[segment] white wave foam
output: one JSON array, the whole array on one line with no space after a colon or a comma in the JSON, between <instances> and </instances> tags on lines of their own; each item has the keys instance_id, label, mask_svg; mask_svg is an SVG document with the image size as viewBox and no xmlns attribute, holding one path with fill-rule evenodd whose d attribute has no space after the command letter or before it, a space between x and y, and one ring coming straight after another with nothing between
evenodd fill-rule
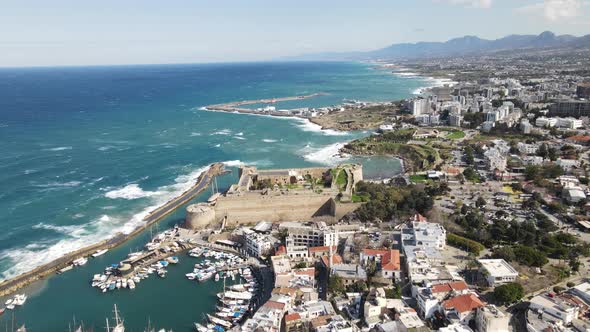
<instances>
[{"instance_id":1,"label":"white wave foam","mask_svg":"<svg viewBox=\"0 0 590 332\"><path fill-rule=\"evenodd\" d=\"M349 135L349 133L348 132L340 131L329 129L324 129L319 125L313 123L306 119L296 118L297 122L298 122L297 126L304 131L311 132L315 132L320 133L327 136L342 136Z\"/></svg>"},{"instance_id":2,"label":"white wave foam","mask_svg":"<svg viewBox=\"0 0 590 332\"><path fill-rule=\"evenodd\" d=\"M233 136L233 138L240 140L245 140L247 139L241 136Z\"/></svg>"},{"instance_id":3,"label":"white wave foam","mask_svg":"<svg viewBox=\"0 0 590 332\"><path fill-rule=\"evenodd\" d=\"M31 227L34 229L38 229L49 230L64 234L73 237L80 237L89 234L88 230L82 225L73 225L61 226L43 223L39 223Z\"/></svg>"},{"instance_id":4,"label":"white wave foam","mask_svg":"<svg viewBox=\"0 0 590 332\"><path fill-rule=\"evenodd\" d=\"M341 142L318 148L313 148L308 145L303 150L306 154L303 156L305 160L321 164L328 165L335 165L346 161L349 158L340 154L339 151L346 143L345 142Z\"/></svg>"},{"instance_id":5,"label":"white wave foam","mask_svg":"<svg viewBox=\"0 0 590 332\"><path fill-rule=\"evenodd\" d=\"M263 142L268 143L274 143L278 141L274 139L273 139L262 139Z\"/></svg>"},{"instance_id":6,"label":"white wave foam","mask_svg":"<svg viewBox=\"0 0 590 332\"><path fill-rule=\"evenodd\" d=\"M229 167L238 167L244 164L242 161L238 160L231 160L233 161L229 161L223 162L223 164Z\"/></svg>"},{"instance_id":7,"label":"white wave foam","mask_svg":"<svg viewBox=\"0 0 590 332\"><path fill-rule=\"evenodd\" d=\"M70 150L74 147L70 146L64 146L60 147L57 147L45 149L45 151L59 151Z\"/></svg>"},{"instance_id":8,"label":"white wave foam","mask_svg":"<svg viewBox=\"0 0 590 332\"><path fill-rule=\"evenodd\" d=\"M46 184L42 184L34 185L37 187L53 189L59 188L70 187L76 187L82 184L82 182L80 181L69 181L67 182L50 182Z\"/></svg>"},{"instance_id":9,"label":"white wave foam","mask_svg":"<svg viewBox=\"0 0 590 332\"><path fill-rule=\"evenodd\" d=\"M239 133L234 134L237 136L243 136L244 135L243 132L239 132Z\"/></svg>"},{"instance_id":10,"label":"white wave foam","mask_svg":"<svg viewBox=\"0 0 590 332\"><path fill-rule=\"evenodd\" d=\"M146 191L140 188L138 184L129 184L122 188L112 190L106 193L105 197L113 199L119 199L119 198L123 199L132 200L145 197L150 197L158 194L158 192L154 192Z\"/></svg>"},{"instance_id":11,"label":"white wave foam","mask_svg":"<svg viewBox=\"0 0 590 332\"><path fill-rule=\"evenodd\" d=\"M252 166L257 166L266 167L271 166L274 164L271 160L267 159L261 159L263 160L250 161L246 161L244 162L240 160L236 160L228 161L224 162L223 164L229 167L240 167L245 165Z\"/></svg>"},{"instance_id":12,"label":"white wave foam","mask_svg":"<svg viewBox=\"0 0 590 332\"><path fill-rule=\"evenodd\" d=\"M221 145L222 144L217 144L215 145L214 146L214 147L218 147L218 149Z\"/></svg>"},{"instance_id":13,"label":"white wave foam","mask_svg":"<svg viewBox=\"0 0 590 332\"><path fill-rule=\"evenodd\" d=\"M210 134L213 135L231 135L232 131L229 129L221 129L223 130L216 131Z\"/></svg>"},{"instance_id":14,"label":"white wave foam","mask_svg":"<svg viewBox=\"0 0 590 332\"><path fill-rule=\"evenodd\" d=\"M198 132L193 132L188 136L192 137L201 136L202 134Z\"/></svg>"},{"instance_id":15,"label":"white wave foam","mask_svg":"<svg viewBox=\"0 0 590 332\"><path fill-rule=\"evenodd\" d=\"M102 146L97 149L100 151L106 151L116 148L113 146Z\"/></svg>"},{"instance_id":16,"label":"white wave foam","mask_svg":"<svg viewBox=\"0 0 590 332\"><path fill-rule=\"evenodd\" d=\"M197 169L187 174L179 176L175 179L175 183L167 186L160 187L151 198L152 204L129 217L116 217L103 215L92 221L83 225L61 226L41 223L34 226L35 228L52 230L65 234L66 238L50 243L32 246L28 245L21 247L0 251L0 261L8 261L10 267L0 274L0 281L11 278L54 260L74 251L94 243L110 238L117 233L128 234L146 223L143 219L148 213L192 187L198 178L209 166ZM102 209L111 209L110 205Z\"/></svg>"}]
</instances>

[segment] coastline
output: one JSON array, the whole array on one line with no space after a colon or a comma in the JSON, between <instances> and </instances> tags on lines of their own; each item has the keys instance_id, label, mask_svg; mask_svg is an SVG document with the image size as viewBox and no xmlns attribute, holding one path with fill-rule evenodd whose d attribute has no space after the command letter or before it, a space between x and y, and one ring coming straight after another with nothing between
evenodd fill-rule
<instances>
[{"instance_id":1,"label":"coastline","mask_svg":"<svg viewBox=\"0 0 590 332\"><path fill-rule=\"evenodd\" d=\"M212 178L220 173L222 168L219 164L211 164L209 169L200 174L195 184L185 192L151 211L144 219L147 222L136 228L131 232L127 234L121 233L116 233L113 237L90 245L64 255L59 258L12 278L0 282L0 296L4 296L12 293L32 283L42 279L64 267L70 265L73 260L83 256L89 256L99 250L107 249L111 249L121 245L138 235L150 226L163 218L174 210L169 210L168 213L154 216L176 200L198 187L204 186L194 194L197 195L207 188ZM191 198L186 201L180 202L177 208L187 203Z\"/></svg>"},{"instance_id":2,"label":"coastline","mask_svg":"<svg viewBox=\"0 0 590 332\"><path fill-rule=\"evenodd\" d=\"M452 86L458 84L458 82L451 79L451 78L439 75L439 76L429 74L423 72L417 68L412 68L408 66L399 65L394 63L386 62L374 62L377 66L376 69L381 70L385 70L390 71L391 74L399 77L410 78L420 78L433 83L428 86L420 87L416 89L411 93L414 95L420 95L428 92L430 89L443 87L446 85Z\"/></svg>"}]
</instances>

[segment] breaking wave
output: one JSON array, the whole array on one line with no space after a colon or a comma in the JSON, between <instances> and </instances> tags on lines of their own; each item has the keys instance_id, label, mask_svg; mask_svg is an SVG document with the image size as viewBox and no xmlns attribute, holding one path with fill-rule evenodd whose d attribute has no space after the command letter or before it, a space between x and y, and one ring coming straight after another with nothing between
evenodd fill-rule
<instances>
[{"instance_id":1,"label":"breaking wave","mask_svg":"<svg viewBox=\"0 0 590 332\"><path fill-rule=\"evenodd\" d=\"M312 162L330 166L338 164L346 161L350 157L344 156L338 151L347 143L341 142L318 148L313 148L308 144L303 150L304 154L303 156L305 160Z\"/></svg>"},{"instance_id":2,"label":"breaking wave","mask_svg":"<svg viewBox=\"0 0 590 332\"><path fill-rule=\"evenodd\" d=\"M138 184L130 184L125 187L109 191L105 195L105 197L113 199L123 199L132 200L145 197L150 197L159 194L158 192L145 191L140 188Z\"/></svg>"}]
</instances>

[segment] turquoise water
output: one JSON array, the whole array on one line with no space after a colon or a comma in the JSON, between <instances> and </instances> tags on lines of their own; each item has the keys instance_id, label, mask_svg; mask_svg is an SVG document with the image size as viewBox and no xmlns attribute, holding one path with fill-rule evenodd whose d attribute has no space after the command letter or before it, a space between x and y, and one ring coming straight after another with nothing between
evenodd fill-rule
<instances>
[{"instance_id":1,"label":"turquoise water","mask_svg":"<svg viewBox=\"0 0 590 332\"><path fill-rule=\"evenodd\" d=\"M415 78L400 78L358 63L256 63L245 64L13 69L0 69L0 172L0 226L0 280L12 277L58 257L65 253L108 237L115 232L128 232L140 223L144 213L188 188L204 167L212 162L223 161L233 170L240 163L254 164L261 168L294 167L331 164L345 161L332 156L344 142L369 134L365 132L346 133L323 131L304 121L202 111L201 106L238 100L287 96L324 92L328 95L312 99L282 103L279 107L325 106L339 103L344 98L367 100L392 100L406 97L428 82ZM179 266L173 267L165 280L153 278L143 282L132 293L121 291L103 295L87 285L90 277L108 264L118 262L130 251L137 251L147 241L145 234L78 269L47 279L32 292L26 305L15 312L17 322L26 322L32 331L64 331L74 316L97 329L102 326L114 303L118 303L130 330L141 331L149 316L156 325L180 331L187 330L213 303L212 288L195 285L182 277L192 267L187 256ZM374 158L365 161L366 176L381 176L400 170L398 161ZM161 229L182 221L184 211L178 211L160 223ZM234 180L235 172L220 178L220 187L226 187ZM0 318L0 329L10 316L6 314Z\"/></svg>"}]
</instances>

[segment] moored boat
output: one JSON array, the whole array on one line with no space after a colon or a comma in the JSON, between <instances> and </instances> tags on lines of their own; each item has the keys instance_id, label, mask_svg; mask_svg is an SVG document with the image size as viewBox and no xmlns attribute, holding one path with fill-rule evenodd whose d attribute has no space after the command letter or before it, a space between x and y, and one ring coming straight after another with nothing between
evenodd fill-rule
<instances>
[{"instance_id":1,"label":"moored boat","mask_svg":"<svg viewBox=\"0 0 590 332\"><path fill-rule=\"evenodd\" d=\"M94 257L95 258L100 256L104 254L109 250L107 249L103 249L101 250L97 250L94 254L93 252L92 257Z\"/></svg>"}]
</instances>

